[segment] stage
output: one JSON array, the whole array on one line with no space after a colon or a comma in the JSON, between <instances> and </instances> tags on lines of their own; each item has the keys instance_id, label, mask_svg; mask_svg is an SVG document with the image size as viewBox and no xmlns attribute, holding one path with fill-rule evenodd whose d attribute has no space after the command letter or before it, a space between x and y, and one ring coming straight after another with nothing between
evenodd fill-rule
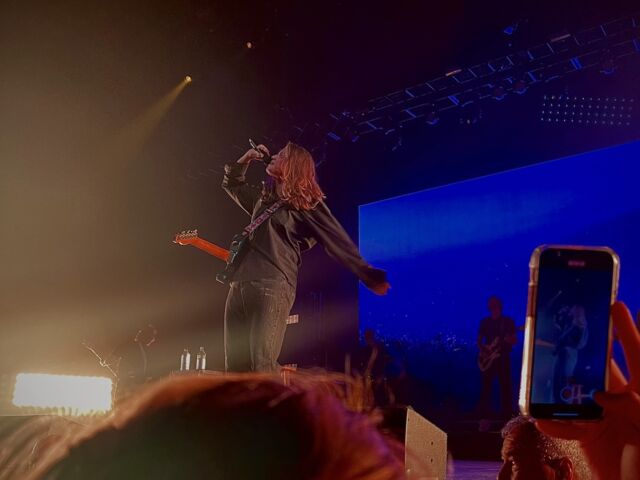
<instances>
[{"instance_id":1,"label":"stage","mask_svg":"<svg viewBox=\"0 0 640 480\"><path fill-rule=\"evenodd\" d=\"M22 416L41 416L34 434L57 414L56 427L109 417L126 401L158 383L194 375L224 382L225 373L284 373L279 389L298 374L336 381L330 389L348 411L381 417L391 411L395 440L433 460L451 480L496 478L505 425L529 404L553 405L552 418L574 418L583 402L600 414L596 393L605 389L611 357L629 377L621 345L609 342L612 305L617 297L640 324L640 161L640 14L637 0L579 2L367 2L223 2L211 0L112 0L97 7L89 2L4 2L0 7L1 65L0 174L0 424L17 429ZM587 263L577 252L607 252L607 265ZM546 263L554 252L565 264Z\"/></svg>"},{"instance_id":2,"label":"stage","mask_svg":"<svg viewBox=\"0 0 640 480\"><path fill-rule=\"evenodd\" d=\"M449 480L495 480L501 467L501 463L497 462L470 460L454 460L450 462L447 478Z\"/></svg>"}]
</instances>

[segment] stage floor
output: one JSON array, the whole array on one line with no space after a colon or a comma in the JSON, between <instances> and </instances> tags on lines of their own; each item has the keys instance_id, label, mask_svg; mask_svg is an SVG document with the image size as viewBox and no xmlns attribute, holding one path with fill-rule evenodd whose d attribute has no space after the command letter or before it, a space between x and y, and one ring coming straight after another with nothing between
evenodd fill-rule
<instances>
[{"instance_id":1,"label":"stage floor","mask_svg":"<svg viewBox=\"0 0 640 480\"><path fill-rule=\"evenodd\" d=\"M447 476L447 480L495 480L502 464L498 462L485 461L459 460L455 460L449 464L449 470Z\"/></svg>"}]
</instances>

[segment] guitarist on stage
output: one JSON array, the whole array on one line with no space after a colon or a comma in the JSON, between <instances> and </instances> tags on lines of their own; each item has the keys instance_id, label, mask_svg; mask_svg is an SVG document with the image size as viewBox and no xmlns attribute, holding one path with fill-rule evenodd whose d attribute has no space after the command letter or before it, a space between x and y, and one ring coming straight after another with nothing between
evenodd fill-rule
<instances>
[{"instance_id":1,"label":"guitarist on stage","mask_svg":"<svg viewBox=\"0 0 640 480\"><path fill-rule=\"evenodd\" d=\"M491 395L494 378L498 379L500 389L501 413L505 418L509 418L512 412L511 350L517 341L515 323L513 319L502 315L502 301L497 297L493 296L488 299L488 308L490 315L481 320L477 342L479 350L478 365L481 371L482 378L480 399L478 409L480 414L485 415L490 412Z\"/></svg>"},{"instance_id":2,"label":"guitarist on stage","mask_svg":"<svg viewBox=\"0 0 640 480\"><path fill-rule=\"evenodd\" d=\"M272 157L263 144L249 150L233 164L226 165L222 187L241 208L255 220L272 206L275 210L251 235L236 259L225 308L224 327L225 353L225 367L227 371L279 371L277 360L283 343L287 319L295 298L298 270L301 263L301 253L320 243L330 255L352 271L371 291L384 296L389 287L384 271L372 267L361 256L357 248L323 201L324 195L316 180L315 164L310 153L299 145L289 143ZM255 161L267 163L266 172L271 179L261 187L246 184L245 175L250 163Z\"/></svg>"}]
</instances>

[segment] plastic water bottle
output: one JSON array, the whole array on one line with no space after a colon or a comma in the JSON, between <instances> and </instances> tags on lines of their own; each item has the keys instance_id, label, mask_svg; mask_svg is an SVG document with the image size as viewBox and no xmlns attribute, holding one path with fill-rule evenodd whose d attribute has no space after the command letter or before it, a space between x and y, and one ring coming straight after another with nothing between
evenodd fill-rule
<instances>
[{"instance_id":1,"label":"plastic water bottle","mask_svg":"<svg viewBox=\"0 0 640 480\"><path fill-rule=\"evenodd\" d=\"M185 348L181 356L180 361L180 371L185 371L190 369L190 360L191 356L189 350Z\"/></svg>"},{"instance_id":2,"label":"plastic water bottle","mask_svg":"<svg viewBox=\"0 0 640 480\"><path fill-rule=\"evenodd\" d=\"M196 370L205 370L206 368L206 353L204 349L204 347L200 347L198 354L197 352L196 361Z\"/></svg>"}]
</instances>

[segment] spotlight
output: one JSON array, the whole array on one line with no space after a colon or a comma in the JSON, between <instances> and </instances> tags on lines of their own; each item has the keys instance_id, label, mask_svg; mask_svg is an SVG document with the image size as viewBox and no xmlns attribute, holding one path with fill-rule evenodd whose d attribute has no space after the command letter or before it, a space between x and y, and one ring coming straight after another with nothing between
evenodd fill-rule
<instances>
[{"instance_id":1,"label":"spotlight","mask_svg":"<svg viewBox=\"0 0 640 480\"><path fill-rule=\"evenodd\" d=\"M346 139L352 143L354 143L358 141L360 137L360 135L358 131L356 126L349 126L345 132L344 137Z\"/></svg>"},{"instance_id":2,"label":"spotlight","mask_svg":"<svg viewBox=\"0 0 640 480\"><path fill-rule=\"evenodd\" d=\"M186 77L185 75L184 82L186 84L188 84L192 82L192 77L188 75Z\"/></svg>"},{"instance_id":3,"label":"spotlight","mask_svg":"<svg viewBox=\"0 0 640 480\"><path fill-rule=\"evenodd\" d=\"M426 104L419 105L410 109L406 110L416 117L422 117L425 124L433 126L439 123L439 118L437 109L433 103L424 103Z\"/></svg>"},{"instance_id":4,"label":"spotlight","mask_svg":"<svg viewBox=\"0 0 640 480\"><path fill-rule=\"evenodd\" d=\"M503 29L503 33L508 36L512 36L517 33L522 24L526 24L529 20L526 18L521 18L516 21L514 21L508 25Z\"/></svg>"},{"instance_id":5,"label":"spotlight","mask_svg":"<svg viewBox=\"0 0 640 480\"><path fill-rule=\"evenodd\" d=\"M253 49L254 45L253 42L249 41L247 41L246 44L245 43L247 49Z\"/></svg>"},{"instance_id":6,"label":"spotlight","mask_svg":"<svg viewBox=\"0 0 640 480\"><path fill-rule=\"evenodd\" d=\"M496 85L492 90L491 94L492 98L499 101L504 99L507 93L505 87L501 85Z\"/></svg>"},{"instance_id":7,"label":"spotlight","mask_svg":"<svg viewBox=\"0 0 640 480\"><path fill-rule=\"evenodd\" d=\"M514 23L509 25L503 29L503 33L506 35L510 36L514 34L517 30L519 25L518 21Z\"/></svg>"},{"instance_id":8,"label":"spotlight","mask_svg":"<svg viewBox=\"0 0 640 480\"><path fill-rule=\"evenodd\" d=\"M401 128L393 128L384 133L385 137L387 138L386 142L387 146L393 153L403 146L403 138Z\"/></svg>"},{"instance_id":9,"label":"spotlight","mask_svg":"<svg viewBox=\"0 0 640 480\"><path fill-rule=\"evenodd\" d=\"M600 67L600 72L604 75L613 75L617 69L617 64L616 66L615 58L611 52L607 51L604 55Z\"/></svg>"},{"instance_id":10,"label":"spotlight","mask_svg":"<svg viewBox=\"0 0 640 480\"><path fill-rule=\"evenodd\" d=\"M462 112L460 118L460 124L465 125L472 125L478 123L482 118L482 111L478 102L474 101L466 104L461 108Z\"/></svg>"},{"instance_id":11,"label":"spotlight","mask_svg":"<svg viewBox=\"0 0 640 480\"><path fill-rule=\"evenodd\" d=\"M513 83L513 92L519 95L523 94L527 91L529 86L526 80L521 78Z\"/></svg>"},{"instance_id":12,"label":"spotlight","mask_svg":"<svg viewBox=\"0 0 640 480\"><path fill-rule=\"evenodd\" d=\"M440 120L440 119L435 111L431 111L425 114L425 123L429 125L434 126L438 124Z\"/></svg>"},{"instance_id":13,"label":"spotlight","mask_svg":"<svg viewBox=\"0 0 640 480\"><path fill-rule=\"evenodd\" d=\"M38 409L54 409L75 415L82 415L104 413L111 409L112 395L112 380L104 377L93 377L20 373L16 378L12 404L18 407L28 407Z\"/></svg>"}]
</instances>

